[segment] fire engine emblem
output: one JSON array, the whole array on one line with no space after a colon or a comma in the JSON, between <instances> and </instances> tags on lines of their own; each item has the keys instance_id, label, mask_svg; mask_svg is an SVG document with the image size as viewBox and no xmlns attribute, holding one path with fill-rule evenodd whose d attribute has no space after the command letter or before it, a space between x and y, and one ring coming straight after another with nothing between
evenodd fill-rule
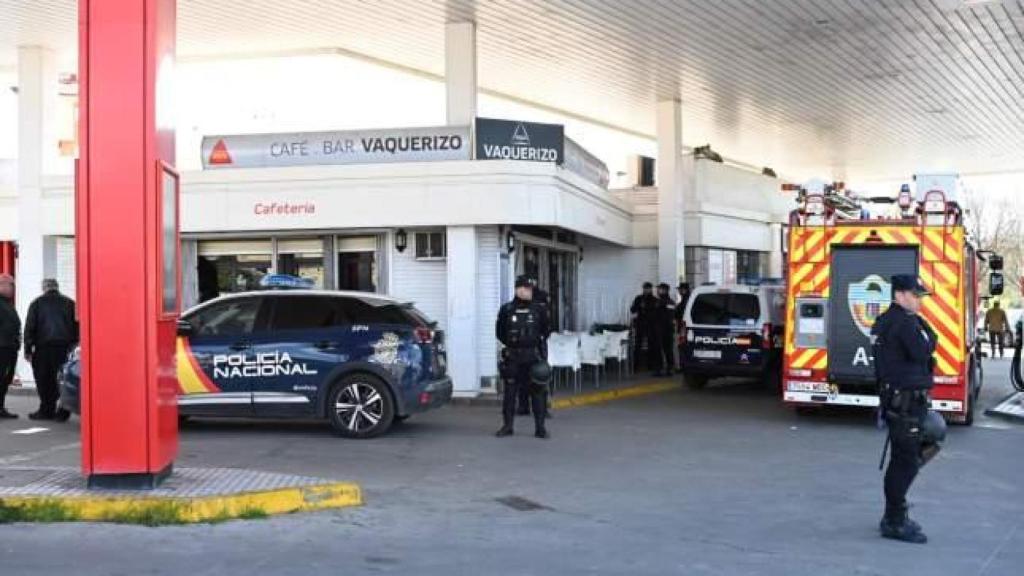
<instances>
[{"instance_id":1,"label":"fire engine emblem","mask_svg":"<svg viewBox=\"0 0 1024 576\"><path fill-rule=\"evenodd\" d=\"M879 316L886 311L891 303L891 284L879 276L873 273L858 283L850 283L848 299L851 315L858 328L866 337L870 337L871 329Z\"/></svg>"}]
</instances>

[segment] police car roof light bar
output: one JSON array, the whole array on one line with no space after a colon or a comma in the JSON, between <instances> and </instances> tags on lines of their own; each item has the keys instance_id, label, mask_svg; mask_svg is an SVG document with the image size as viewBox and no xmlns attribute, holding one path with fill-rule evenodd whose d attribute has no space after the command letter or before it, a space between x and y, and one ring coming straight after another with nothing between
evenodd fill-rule
<instances>
[{"instance_id":1,"label":"police car roof light bar","mask_svg":"<svg viewBox=\"0 0 1024 576\"><path fill-rule=\"evenodd\" d=\"M285 274L271 274L263 277L260 281L260 287L267 289L311 289L315 287L315 283L312 279L299 277Z\"/></svg>"}]
</instances>

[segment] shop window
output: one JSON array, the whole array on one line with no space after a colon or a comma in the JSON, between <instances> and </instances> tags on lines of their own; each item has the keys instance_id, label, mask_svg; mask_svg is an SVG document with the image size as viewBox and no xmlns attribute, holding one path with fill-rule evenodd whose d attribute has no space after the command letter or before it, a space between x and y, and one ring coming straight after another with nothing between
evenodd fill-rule
<instances>
[{"instance_id":1,"label":"shop window","mask_svg":"<svg viewBox=\"0 0 1024 576\"><path fill-rule=\"evenodd\" d=\"M416 259L441 259L446 258L447 254L446 247L446 236L444 231L439 232L419 232L415 234L415 255Z\"/></svg>"}]
</instances>

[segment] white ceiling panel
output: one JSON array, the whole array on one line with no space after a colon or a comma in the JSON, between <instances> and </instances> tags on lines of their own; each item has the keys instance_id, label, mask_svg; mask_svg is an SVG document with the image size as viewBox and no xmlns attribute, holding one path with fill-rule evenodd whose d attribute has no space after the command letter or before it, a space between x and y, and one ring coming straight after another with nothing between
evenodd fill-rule
<instances>
[{"instance_id":1,"label":"white ceiling panel","mask_svg":"<svg viewBox=\"0 0 1024 576\"><path fill-rule=\"evenodd\" d=\"M443 74L444 22L470 19L478 22L479 80L483 88L645 134L653 134L654 105L659 98L680 97L684 104L684 140L693 146L709 142L726 156L801 177L815 174L851 178L903 177L917 170L954 169L967 173L1024 170L1024 0L967 1L951 0L382 0L179 0L179 54L184 57L217 57L330 50L351 52L432 74ZM49 45L73 62L76 25L75 0L0 0L0 67L13 67L18 44Z\"/></svg>"}]
</instances>

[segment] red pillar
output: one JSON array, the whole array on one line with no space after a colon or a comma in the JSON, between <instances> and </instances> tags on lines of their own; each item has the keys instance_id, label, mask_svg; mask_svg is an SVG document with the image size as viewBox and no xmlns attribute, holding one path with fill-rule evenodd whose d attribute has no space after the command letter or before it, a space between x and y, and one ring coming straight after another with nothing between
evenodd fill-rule
<instances>
[{"instance_id":1,"label":"red pillar","mask_svg":"<svg viewBox=\"0 0 1024 576\"><path fill-rule=\"evenodd\" d=\"M16 246L14 242L8 241L0 241L0 274L6 274L15 275L15 270Z\"/></svg>"},{"instance_id":2,"label":"red pillar","mask_svg":"<svg viewBox=\"0 0 1024 576\"><path fill-rule=\"evenodd\" d=\"M78 303L82 335L82 467L91 487L153 487L169 473L177 453L177 382L174 360L176 322L180 304L180 265L177 217L177 176L173 173L174 149L173 82L176 0L79 0L80 158L78 166L76 200Z\"/></svg>"}]
</instances>

